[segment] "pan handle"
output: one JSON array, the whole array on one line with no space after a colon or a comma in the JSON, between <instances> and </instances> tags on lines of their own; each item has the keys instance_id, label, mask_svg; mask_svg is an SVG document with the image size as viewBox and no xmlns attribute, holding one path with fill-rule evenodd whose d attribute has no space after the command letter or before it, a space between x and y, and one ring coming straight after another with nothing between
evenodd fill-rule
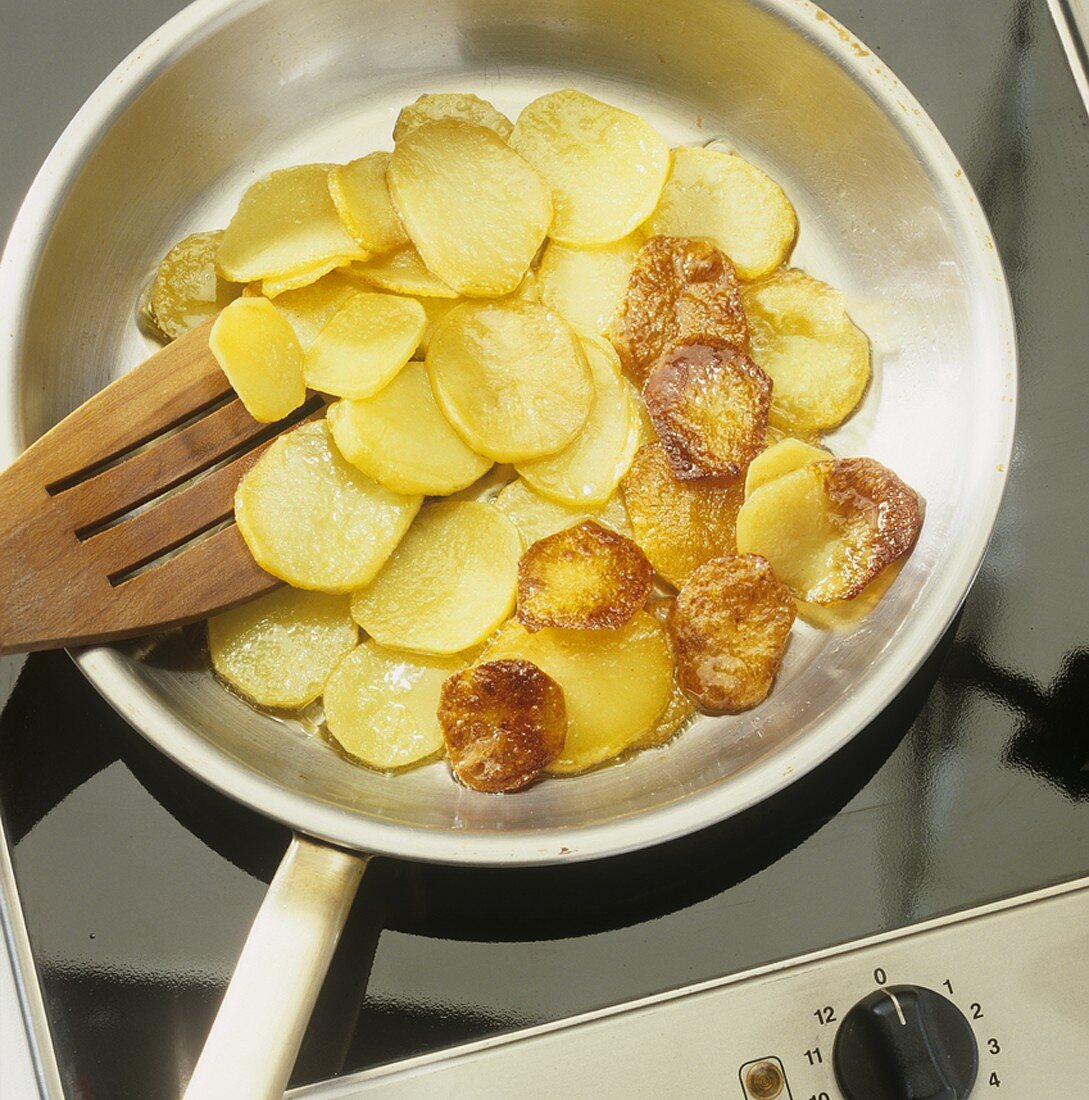
<instances>
[{"instance_id":1,"label":"pan handle","mask_svg":"<svg viewBox=\"0 0 1089 1100\"><path fill-rule=\"evenodd\" d=\"M184 1100L277 1100L283 1095L321 985L370 856L348 852L296 835L292 840L261 905L184 1096Z\"/></svg>"}]
</instances>

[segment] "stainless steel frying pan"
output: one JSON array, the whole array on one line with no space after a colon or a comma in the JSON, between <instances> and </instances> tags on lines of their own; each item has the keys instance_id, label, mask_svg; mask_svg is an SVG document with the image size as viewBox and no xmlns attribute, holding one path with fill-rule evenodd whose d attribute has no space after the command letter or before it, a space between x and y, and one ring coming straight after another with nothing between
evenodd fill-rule
<instances>
[{"instance_id":1,"label":"stainless steel frying pan","mask_svg":"<svg viewBox=\"0 0 1089 1100\"><path fill-rule=\"evenodd\" d=\"M799 625L772 698L744 717L702 720L675 745L576 779L547 782L513 796L482 796L455 786L441 763L392 779L352 767L306 730L256 714L202 672L163 666L120 647L79 653L80 668L122 715L163 751L221 790L298 831L262 909L189 1092L194 1096L272 1096L281 1092L328 959L365 864L366 852L453 863L528 864L599 857L663 841L726 817L768 796L836 751L898 691L950 622L978 568L997 510L1011 448L1016 387L1013 322L1004 275L976 199L946 144L914 99L876 57L821 11L799 0L498 0L198 0L144 43L96 91L56 145L25 200L0 267L0 460L9 461L32 439L151 349L135 324L135 306L160 255L187 231L224 225L246 184L277 166L306 161L339 161L388 144L396 110L424 90L473 90L513 116L534 94L570 84L641 112L675 144L725 139L781 180L799 210L801 233L794 261L846 290L851 313L872 338L877 374L861 411L831 441L838 452L872 455L895 469L926 497L926 520L918 547L876 612L850 633L819 633Z\"/></svg>"}]
</instances>

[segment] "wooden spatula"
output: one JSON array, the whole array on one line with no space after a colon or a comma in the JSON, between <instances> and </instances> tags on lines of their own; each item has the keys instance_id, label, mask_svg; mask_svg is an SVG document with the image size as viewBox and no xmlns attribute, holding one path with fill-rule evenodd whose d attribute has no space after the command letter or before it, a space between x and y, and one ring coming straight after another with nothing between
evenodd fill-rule
<instances>
[{"instance_id":1,"label":"wooden spatula","mask_svg":"<svg viewBox=\"0 0 1089 1100\"><path fill-rule=\"evenodd\" d=\"M276 435L301 420L324 415L324 406L317 396L286 420L273 426L253 420L238 400L207 346L211 322L186 334L89 400L32 445L0 478L0 652L8 653L115 640L193 621L267 591L279 583L255 564L233 522L233 495L239 480Z\"/></svg>"}]
</instances>

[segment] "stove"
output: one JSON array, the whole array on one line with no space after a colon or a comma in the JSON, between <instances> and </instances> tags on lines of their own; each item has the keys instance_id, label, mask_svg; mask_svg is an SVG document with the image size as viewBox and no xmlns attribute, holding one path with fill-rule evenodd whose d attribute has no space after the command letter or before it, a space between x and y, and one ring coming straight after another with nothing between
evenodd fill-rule
<instances>
[{"instance_id":1,"label":"stove","mask_svg":"<svg viewBox=\"0 0 1089 1100\"><path fill-rule=\"evenodd\" d=\"M292 1078L297 1096L711 1096L826 1100L961 1096L970 1066L974 1096L1021 1099L1089 1096L1089 587L1085 566L1089 401L1085 356L1089 268L1089 125L1079 90L1077 20L1085 0L915 0L835 0L825 5L901 75L945 133L984 203L1009 274L1018 319L1022 374L1019 429L1008 489L990 550L961 614L903 693L839 755L763 805L698 835L600 863L527 870L463 869L374 861L340 943ZM0 1088L5 1096L174 1097L191 1070L247 931L290 836L285 829L219 796L157 753L107 707L62 653L0 662L0 872L10 969L2 974ZM26 105L3 119L9 154L0 166L0 217L6 224L55 132L118 58L180 5L176 0L108 0L75 10L61 0L0 0L5 18L27 48L0 69L1 101ZM944 1080L909 1093L885 1092L890 1066L922 1073L917 1043L929 1043Z\"/></svg>"}]
</instances>

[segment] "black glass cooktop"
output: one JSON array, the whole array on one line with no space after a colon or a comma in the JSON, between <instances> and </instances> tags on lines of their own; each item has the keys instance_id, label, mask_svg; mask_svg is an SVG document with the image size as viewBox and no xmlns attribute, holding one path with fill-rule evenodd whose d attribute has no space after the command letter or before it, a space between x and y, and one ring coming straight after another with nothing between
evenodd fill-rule
<instances>
[{"instance_id":1,"label":"black glass cooktop","mask_svg":"<svg viewBox=\"0 0 1089 1100\"><path fill-rule=\"evenodd\" d=\"M1008 490L990 552L961 614L925 666L885 714L835 759L766 804L733 821L662 848L598 864L531 870L467 870L379 862L369 871L302 1050L294 1082L312 1081L731 972L1089 872L1089 583L1086 572L1089 394L1085 356L1089 269L1089 128L1044 3L1013 0L840 1L826 5L892 65L930 111L958 154L986 207L1008 269L1019 321L1022 364L1021 419ZM157 754L102 703L63 653L29 658L0 719L0 800L62 1075L73 1098L171 1096L191 1068L237 954L289 836L284 829L218 796ZM170 13L165 2L141 8L143 21ZM61 3L39 5L61 19Z\"/></svg>"}]
</instances>

